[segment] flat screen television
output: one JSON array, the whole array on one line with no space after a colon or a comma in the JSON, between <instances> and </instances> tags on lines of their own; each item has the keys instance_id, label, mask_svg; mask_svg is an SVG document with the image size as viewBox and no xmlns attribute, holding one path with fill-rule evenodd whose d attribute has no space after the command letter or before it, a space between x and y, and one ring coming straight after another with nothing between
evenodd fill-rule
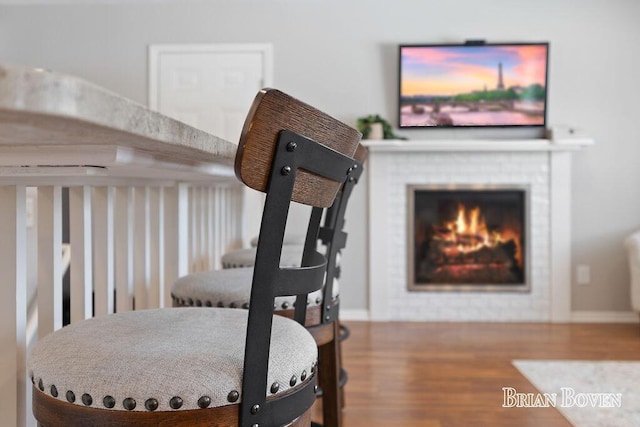
<instances>
[{"instance_id":1,"label":"flat screen television","mask_svg":"<svg viewBox=\"0 0 640 427\"><path fill-rule=\"evenodd\" d=\"M548 43L505 43L499 44L477 43L460 44L420 45L400 45L399 52L399 128L450 127L544 127L546 123L547 77L548 61Z\"/></svg>"}]
</instances>

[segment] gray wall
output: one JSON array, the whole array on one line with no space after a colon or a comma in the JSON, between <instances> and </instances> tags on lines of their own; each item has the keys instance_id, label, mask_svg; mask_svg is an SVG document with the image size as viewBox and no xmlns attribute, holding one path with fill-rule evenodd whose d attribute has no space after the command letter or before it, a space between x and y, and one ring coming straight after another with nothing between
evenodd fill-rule
<instances>
[{"instance_id":1,"label":"gray wall","mask_svg":"<svg viewBox=\"0 0 640 427\"><path fill-rule=\"evenodd\" d=\"M342 0L215 0L148 3L137 5L111 4L102 5L0 6L0 61L38 66L79 75L142 103L147 101L147 45L154 43L273 43L275 48L275 86L352 123L359 116L377 112L395 121L397 74L396 46L400 43L457 42L473 37L496 41L550 41L549 118L551 124L569 124L585 130L598 144L575 154L573 174L573 263L592 266L592 285L573 287L573 310L628 310L628 271L622 242L625 236L640 227L640 107L638 93L640 26L640 2L629 0L487 0L480 2L473 0L396 0L392 1ZM347 220L351 233L344 271L343 308L367 308L366 275L365 188L359 188ZM406 131L407 136L414 139L434 137L428 132ZM451 136L464 137L462 132Z\"/></svg>"}]
</instances>

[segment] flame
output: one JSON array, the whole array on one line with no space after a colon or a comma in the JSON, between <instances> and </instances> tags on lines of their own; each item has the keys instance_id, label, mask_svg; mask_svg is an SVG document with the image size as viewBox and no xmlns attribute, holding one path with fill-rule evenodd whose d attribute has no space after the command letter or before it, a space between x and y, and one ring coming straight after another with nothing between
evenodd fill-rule
<instances>
[{"instance_id":1,"label":"flame","mask_svg":"<svg viewBox=\"0 0 640 427\"><path fill-rule=\"evenodd\" d=\"M446 233L440 237L445 240L454 243L456 249L461 253L467 253L479 250L483 247L487 247L491 248L503 243L513 240L516 245L516 252L515 257L519 264L522 265L522 255L520 235L517 231L505 227L502 231L493 230L489 230L479 207L474 207L467 209L463 204L459 204L455 221L445 224Z\"/></svg>"}]
</instances>

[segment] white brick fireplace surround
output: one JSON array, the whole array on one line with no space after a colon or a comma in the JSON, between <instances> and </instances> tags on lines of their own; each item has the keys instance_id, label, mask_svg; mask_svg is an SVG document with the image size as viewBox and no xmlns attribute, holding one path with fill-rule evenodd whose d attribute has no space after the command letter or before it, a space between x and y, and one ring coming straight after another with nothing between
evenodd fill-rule
<instances>
[{"instance_id":1,"label":"white brick fireplace surround","mask_svg":"<svg viewBox=\"0 0 640 427\"><path fill-rule=\"evenodd\" d=\"M570 322L571 258L570 220L571 186L571 152L593 143L591 139L575 139L558 141L540 140L510 140L366 141L369 151L368 170L369 188L368 212L369 216L369 307L371 320L460 321L515 321ZM407 286L407 188L408 184L429 184L451 188L513 185L527 188L528 239L530 292L476 292L408 291Z\"/></svg>"}]
</instances>

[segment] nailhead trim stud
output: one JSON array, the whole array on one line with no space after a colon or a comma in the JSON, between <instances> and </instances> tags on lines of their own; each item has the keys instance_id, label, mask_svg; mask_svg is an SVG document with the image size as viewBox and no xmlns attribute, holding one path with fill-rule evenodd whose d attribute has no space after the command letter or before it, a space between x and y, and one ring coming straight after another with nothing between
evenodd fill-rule
<instances>
[{"instance_id":1,"label":"nailhead trim stud","mask_svg":"<svg viewBox=\"0 0 640 427\"><path fill-rule=\"evenodd\" d=\"M159 405L157 399L153 398L150 398L145 401L145 408L149 411L155 411L158 407Z\"/></svg>"},{"instance_id":2,"label":"nailhead trim stud","mask_svg":"<svg viewBox=\"0 0 640 427\"><path fill-rule=\"evenodd\" d=\"M103 405L107 408L111 409L115 407L116 402L115 400L112 396L108 395L103 398Z\"/></svg>"},{"instance_id":3,"label":"nailhead trim stud","mask_svg":"<svg viewBox=\"0 0 640 427\"><path fill-rule=\"evenodd\" d=\"M176 410L182 407L183 403L183 399L177 396L176 396L172 398L171 399L169 403L171 408Z\"/></svg>"},{"instance_id":4,"label":"nailhead trim stud","mask_svg":"<svg viewBox=\"0 0 640 427\"><path fill-rule=\"evenodd\" d=\"M86 393L82 395L81 398L82 401L85 406L91 406L93 402L92 396Z\"/></svg>"},{"instance_id":5,"label":"nailhead trim stud","mask_svg":"<svg viewBox=\"0 0 640 427\"><path fill-rule=\"evenodd\" d=\"M123 402L123 407L127 410L131 411L135 409L136 405L136 401L132 398L125 398Z\"/></svg>"},{"instance_id":6,"label":"nailhead trim stud","mask_svg":"<svg viewBox=\"0 0 640 427\"><path fill-rule=\"evenodd\" d=\"M203 409L207 408L211 403L211 398L208 396L202 396L198 401L197 403L200 408Z\"/></svg>"},{"instance_id":7,"label":"nailhead trim stud","mask_svg":"<svg viewBox=\"0 0 640 427\"><path fill-rule=\"evenodd\" d=\"M236 402L239 398L239 392L235 390L233 390L228 394L227 399L228 401L232 403Z\"/></svg>"}]
</instances>

